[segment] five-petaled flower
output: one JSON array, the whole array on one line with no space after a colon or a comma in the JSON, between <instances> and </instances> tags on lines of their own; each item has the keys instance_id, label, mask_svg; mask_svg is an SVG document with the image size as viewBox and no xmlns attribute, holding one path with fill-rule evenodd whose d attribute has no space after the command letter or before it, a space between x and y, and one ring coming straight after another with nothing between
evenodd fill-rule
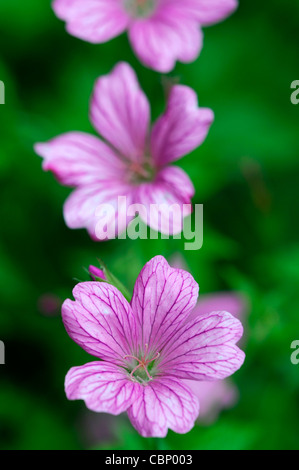
<instances>
[{"instance_id":1,"label":"five-petaled flower","mask_svg":"<svg viewBox=\"0 0 299 470\"><path fill-rule=\"evenodd\" d=\"M103 43L128 30L129 39L136 54L145 65L155 70L166 73L173 69L177 60L186 63L194 61L200 53L203 43L202 26L208 26L223 20L237 8L237 0L84 0L54 0L53 5L54 11L58 17L66 22L67 31L71 34L86 41L93 43Z\"/></svg>"},{"instance_id":2,"label":"five-petaled flower","mask_svg":"<svg viewBox=\"0 0 299 470\"><path fill-rule=\"evenodd\" d=\"M86 228L93 239L97 240L97 225L103 217L103 213L98 208L109 205L113 210L109 216L105 216L105 223L114 227L107 230L107 238L113 238L123 232L132 218L123 215L125 211L119 199L124 198L127 206L141 203L144 210L140 212L140 218L155 230L170 234L180 233L183 228L183 219L192 211L191 200L194 194L194 188L187 174L177 166L168 166L171 162L176 161L196 148L204 141L214 118L213 112L207 108L199 108L195 92L187 86L177 85L171 88L166 112L158 119L149 134L150 114L149 102L140 87L133 69L127 63L119 63L109 75L99 78L96 84L91 104L90 116L95 129L102 135L106 142L93 135L79 132L66 133L46 143L35 144L36 153L44 158L43 169L52 171L62 184L76 188L64 204L64 217L67 225L71 228ZM154 216L148 216L154 206L158 208ZM178 208L174 217L170 207Z\"/></svg>"},{"instance_id":3,"label":"five-petaled flower","mask_svg":"<svg viewBox=\"0 0 299 470\"><path fill-rule=\"evenodd\" d=\"M83 399L88 408L97 412L105 412L117 415L126 411L133 425L142 436L165 437L169 428L178 433L186 433L192 428L199 412L199 401L187 384L189 380L197 381L223 379L240 368L244 360L244 354L236 345L243 332L241 323L229 313L222 311L190 316L196 304L198 293L198 285L190 274L180 269L171 268L162 256L157 256L145 265L136 282L131 303L127 302L120 292L113 286L105 283L89 282L78 284L73 292L76 301L66 300L62 308L63 322L70 337L89 353L102 360L71 369L66 376L65 387L68 400Z\"/></svg>"}]
</instances>

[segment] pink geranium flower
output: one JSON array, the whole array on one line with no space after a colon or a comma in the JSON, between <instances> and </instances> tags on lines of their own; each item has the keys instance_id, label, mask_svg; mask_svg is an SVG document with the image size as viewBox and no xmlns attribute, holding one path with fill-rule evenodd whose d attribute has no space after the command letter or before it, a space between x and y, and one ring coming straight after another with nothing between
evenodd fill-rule
<instances>
[{"instance_id":1,"label":"pink geranium flower","mask_svg":"<svg viewBox=\"0 0 299 470\"><path fill-rule=\"evenodd\" d=\"M187 380L196 381L222 379L230 375L240 368L244 360L244 354L236 345L243 333L242 324L229 313L221 311L200 315L190 320L189 316L196 304L199 287L190 274L182 270L171 268L162 256L157 256L145 265L136 282L131 303L127 302L121 293L113 286L107 283L89 282L78 284L73 292L76 301L66 300L62 308L63 322L70 337L89 353L102 360L71 369L66 376L65 388L69 400L83 399L88 408L97 412L105 412L117 415L126 411L133 425L142 436L165 437L169 428L178 433L186 433L192 428L199 411L198 399L187 384Z\"/></svg>"},{"instance_id":2,"label":"pink geranium flower","mask_svg":"<svg viewBox=\"0 0 299 470\"><path fill-rule=\"evenodd\" d=\"M118 221L114 231L116 235L123 231L131 219L123 216L125 209L117 203L120 196L126 197L126 205L142 203L146 211L140 213L140 217L154 229L166 233L174 234L182 231L183 218L191 212L191 199L194 194L194 188L189 178L183 170L169 164L192 151L204 141L214 117L210 109L198 108L197 97L194 91L186 86L177 85L171 89L166 112L157 121L149 134L150 108L148 100L139 86L135 73L127 63L119 63L110 75L99 78L96 84L91 103L90 117L95 128L103 137L107 143L92 135L79 132L71 132L60 136L47 143L35 144L35 151L44 158L43 169L52 171L62 184L77 188L64 204L64 217L67 225L71 228L87 228L92 238L97 239L96 232L97 223L101 218L101 213L96 215L96 209L103 204L109 204L115 209L107 223L114 224ZM183 217L173 217L165 208L176 204ZM162 208L156 216L149 219L150 209L154 205Z\"/></svg>"},{"instance_id":3,"label":"pink geranium flower","mask_svg":"<svg viewBox=\"0 0 299 470\"><path fill-rule=\"evenodd\" d=\"M188 63L194 61L198 56L202 48L203 40L201 26L207 26L222 20L232 13L237 8L237 0L84 0L54 0L53 5L54 11L59 18L65 21L67 30L70 34L92 43L103 43L128 30L129 38L135 53L143 63L149 67L161 72L166 73L173 69L177 60Z\"/></svg>"},{"instance_id":4,"label":"pink geranium flower","mask_svg":"<svg viewBox=\"0 0 299 470\"><path fill-rule=\"evenodd\" d=\"M206 381L187 381L188 385L199 400L200 404L200 411L198 421L205 424L210 424L216 420L220 412L224 409L234 406L238 400L239 394L237 387L228 379L226 380ZM244 295L238 292L216 292L200 296L196 305L188 320L194 319L201 315L205 315L211 312L225 310L238 319L243 321L248 308L247 301ZM178 253L172 256L171 265L178 269L184 269L186 265L184 258Z\"/></svg>"},{"instance_id":5,"label":"pink geranium flower","mask_svg":"<svg viewBox=\"0 0 299 470\"><path fill-rule=\"evenodd\" d=\"M236 386L228 379L226 380L219 380L211 382L199 381L201 382L188 381L189 386L193 392L198 398L201 405L198 420L206 424L210 424L216 420L220 412L235 405L239 397L239 392ZM205 295L201 295L195 308L192 313L192 317L195 318L199 316L208 314L209 312L223 310L230 312L233 316L242 321L248 308L246 300L243 295L237 292L217 292Z\"/></svg>"}]
</instances>

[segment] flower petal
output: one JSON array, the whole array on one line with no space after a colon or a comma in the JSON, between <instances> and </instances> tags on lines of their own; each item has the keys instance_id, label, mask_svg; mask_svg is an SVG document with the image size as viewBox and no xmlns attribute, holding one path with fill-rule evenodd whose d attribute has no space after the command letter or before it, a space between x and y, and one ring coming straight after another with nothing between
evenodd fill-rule
<instances>
[{"instance_id":1,"label":"flower petal","mask_svg":"<svg viewBox=\"0 0 299 470\"><path fill-rule=\"evenodd\" d=\"M128 415L132 424L143 437L166 437L168 428L180 434L189 432L193 427L199 411L199 404L197 399L187 386L174 378L163 377L163 380L149 382L146 386L139 385L139 395L128 410Z\"/></svg>"},{"instance_id":2,"label":"flower petal","mask_svg":"<svg viewBox=\"0 0 299 470\"><path fill-rule=\"evenodd\" d=\"M115 37L124 32L127 28L130 20L119 0L54 0L52 7L56 15L61 19L67 22L66 30L72 35L92 43L103 43Z\"/></svg>"},{"instance_id":3,"label":"flower petal","mask_svg":"<svg viewBox=\"0 0 299 470\"><path fill-rule=\"evenodd\" d=\"M198 295L198 285L190 274L182 270L171 268L163 256L156 256L145 265L138 277L135 286L131 304L134 312L138 320L138 337L142 347L148 346L148 350L153 353L161 351L165 342L175 334L194 307L196 303Z\"/></svg>"},{"instance_id":4,"label":"flower petal","mask_svg":"<svg viewBox=\"0 0 299 470\"><path fill-rule=\"evenodd\" d=\"M139 186L136 197L146 208L145 212L140 212L140 218L153 229L160 232L168 235L172 235L181 233L183 229L183 224L184 218L192 212L191 199L194 194L194 188L192 182L184 171L177 167L167 167L161 170L153 183L144 183Z\"/></svg>"},{"instance_id":5,"label":"flower petal","mask_svg":"<svg viewBox=\"0 0 299 470\"><path fill-rule=\"evenodd\" d=\"M160 373L170 373L181 378L197 380L210 380L223 379L232 374L242 366L246 355L235 344L242 337L243 329L240 321L227 312L212 312L212 313L200 316L184 325L171 339L164 349L159 366Z\"/></svg>"},{"instance_id":6,"label":"flower petal","mask_svg":"<svg viewBox=\"0 0 299 470\"><path fill-rule=\"evenodd\" d=\"M126 158L133 161L138 161L143 158L144 154L150 118L150 113L149 102L140 87L134 70L127 63L119 63L109 75L99 78L95 86L91 107L91 119L97 131L119 151Z\"/></svg>"},{"instance_id":7,"label":"flower petal","mask_svg":"<svg viewBox=\"0 0 299 470\"><path fill-rule=\"evenodd\" d=\"M184 0L183 2L180 0L172 0L173 6L177 11L177 13L181 12L181 14L193 19L196 19L202 26L206 26L223 20L234 12L234 11L238 6L238 0Z\"/></svg>"},{"instance_id":8,"label":"flower petal","mask_svg":"<svg viewBox=\"0 0 299 470\"><path fill-rule=\"evenodd\" d=\"M134 383L128 379L128 375L125 370L118 367L113 364L105 362L93 362L82 366L72 368L68 373L65 380L65 389L68 400L76 400L80 399L85 401L87 408L93 411L110 413L116 415L126 411L137 398L137 389Z\"/></svg>"},{"instance_id":9,"label":"flower petal","mask_svg":"<svg viewBox=\"0 0 299 470\"><path fill-rule=\"evenodd\" d=\"M60 183L69 186L78 186L87 185L99 181L107 179L115 179L118 175L120 178L124 171L124 165L112 149L99 139L91 135L79 132L70 132L57 137L46 143L39 143L35 145L35 150L37 154L44 158L43 163L43 169L46 171L52 171Z\"/></svg>"},{"instance_id":10,"label":"flower petal","mask_svg":"<svg viewBox=\"0 0 299 470\"><path fill-rule=\"evenodd\" d=\"M196 93L190 88L186 86L178 85L172 88L170 95L166 112L158 119L153 128L151 138L151 152L155 161L158 166L163 166L189 153L202 144L206 137L210 127L214 119L213 111L207 108L198 108L198 103Z\"/></svg>"},{"instance_id":11,"label":"flower petal","mask_svg":"<svg viewBox=\"0 0 299 470\"><path fill-rule=\"evenodd\" d=\"M182 21L181 15L169 15L168 10L162 7L152 17L133 22L129 29L129 37L133 48L136 54L145 65L162 73L168 73L173 69L177 60L188 63L194 61L198 56L201 50L203 42L203 38L202 33L196 22L186 18Z\"/></svg>"},{"instance_id":12,"label":"flower petal","mask_svg":"<svg viewBox=\"0 0 299 470\"><path fill-rule=\"evenodd\" d=\"M74 301L67 299L62 306L62 316L65 328L70 337L85 350L90 354L110 362L123 365L124 361L123 359L126 354L130 354L132 347L135 343L136 331L135 320L130 305L119 291L113 286L108 284L95 282L91 281L77 284L73 291Z\"/></svg>"},{"instance_id":13,"label":"flower petal","mask_svg":"<svg viewBox=\"0 0 299 470\"><path fill-rule=\"evenodd\" d=\"M102 241L116 238L126 227L131 219L127 215L126 206L132 203L132 192L130 187L123 183L116 181L106 181L78 188L69 196L64 205L64 215L65 221L68 227L73 229L86 228L92 238L96 241Z\"/></svg>"}]
</instances>

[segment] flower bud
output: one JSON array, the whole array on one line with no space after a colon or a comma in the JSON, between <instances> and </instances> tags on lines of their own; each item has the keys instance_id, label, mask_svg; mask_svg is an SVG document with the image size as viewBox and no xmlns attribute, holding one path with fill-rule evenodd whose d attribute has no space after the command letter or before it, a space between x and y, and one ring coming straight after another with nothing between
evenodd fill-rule
<instances>
[{"instance_id":1,"label":"flower bud","mask_svg":"<svg viewBox=\"0 0 299 470\"><path fill-rule=\"evenodd\" d=\"M103 270L92 265L90 265L89 268L89 274L92 280L95 281L107 281L107 279L105 274Z\"/></svg>"},{"instance_id":2,"label":"flower bud","mask_svg":"<svg viewBox=\"0 0 299 470\"><path fill-rule=\"evenodd\" d=\"M101 263L99 268L95 266L91 265L89 267L88 272L92 281L100 282L104 282L112 285L116 287L124 296L129 302L131 298L131 297L124 285L103 265Z\"/></svg>"}]
</instances>

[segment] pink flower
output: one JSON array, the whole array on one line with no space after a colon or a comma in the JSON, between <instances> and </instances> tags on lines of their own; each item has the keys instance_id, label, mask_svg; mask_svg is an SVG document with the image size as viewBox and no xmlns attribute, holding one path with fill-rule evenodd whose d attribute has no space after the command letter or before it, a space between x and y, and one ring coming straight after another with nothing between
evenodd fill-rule
<instances>
[{"instance_id":1,"label":"pink flower","mask_svg":"<svg viewBox=\"0 0 299 470\"><path fill-rule=\"evenodd\" d=\"M53 316L58 315L60 314L61 304L62 303L60 298L56 295L52 293L46 293L42 295L41 295L38 300L37 302L37 306L40 313L46 316Z\"/></svg>"},{"instance_id":2,"label":"pink flower","mask_svg":"<svg viewBox=\"0 0 299 470\"><path fill-rule=\"evenodd\" d=\"M237 387L230 380L218 380L211 382L202 382L188 381L188 385L199 400L201 405L198 421L209 424L215 421L222 410L234 406L238 400L239 394ZM243 320L248 307L246 300L242 295L236 292L219 292L206 295L201 295L195 308L189 318L196 318L201 315L205 315L212 311L224 310L229 312L238 319Z\"/></svg>"},{"instance_id":3,"label":"pink flower","mask_svg":"<svg viewBox=\"0 0 299 470\"><path fill-rule=\"evenodd\" d=\"M200 413L198 419L201 423L210 424L216 420L220 412L224 409L229 408L235 405L239 396L239 392L236 386L230 380L217 380L212 382L198 381L187 381L188 385L199 400L200 404ZM235 292L216 292L200 296L196 306L190 315L189 320L194 319L201 315L205 315L211 312L223 310L229 312L235 317L240 320L244 320L245 315L248 310L247 299L241 293ZM178 269L184 269L186 265L184 258L178 253L172 256L171 265Z\"/></svg>"},{"instance_id":4,"label":"pink flower","mask_svg":"<svg viewBox=\"0 0 299 470\"><path fill-rule=\"evenodd\" d=\"M126 197L126 205L142 203L147 213L141 212L139 216L155 230L172 234L181 232L183 218L191 212L191 199L194 194L194 188L189 178L183 170L169 164L192 151L204 141L214 117L210 109L198 108L197 97L194 91L186 86L174 86L170 93L166 112L155 123L149 136L150 110L149 102L139 86L135 73L127 63L119 63L111 74L98 79L92 99L90 115L93 125L108 143L92 135L78 132L71 132L60 136L47 143L35 144L35 151L44 158L43 169L52 171L62 184L77 188L66 201L64 208L64 217L67 225L71 228L86 228L93 239L97 239L96 232L97 223L101 218L101 214L95 214L98 206L109 203L115 209L106 225L112 226L117 222L114 232L118 234L124 230L131 219L121 215L126 211L117 203L120 196ZM164 208L177 205L182 216L177 218ZM151 206L157 204L161 209L157 216L148 218Z\"/></svg>"},{"instance_id":5,"label":"pink flower","mask_svg":"<svg viewBox=\"0 0 299 470\"><path fill-rule=\"evenodd\" d=\"M187 381L188 385L194 394L198 399L200 403L200 412L198 418L198 423L206 425L210 425L217 420L221 411L233 407L237 402L239 398L239 392L237 387L228 379L224 380L219 380L211 382L204 382Z\"/></svg>"},{"instance_id":6,"label":"pink flower","mask_svg":"<svg viewBox=\"0 0 299 470\"><path fill-rule=\"evenodd\" d=\"M210 294L200 295L198 302L192 314L195 318L199 315L208 313L212 311L217 311L223 309L230 312L233 316L241 320L243 320L248 307L246 299L242 294L235 291L231 292L227 291L228 292L214 292Z\"/></svg>"},{"instance_id":7,"label":"pink flower","mask_svg":"<svg viewBox=\"0 0 299 470\"><path fill-rule=\"evenodd\" d=\"M237 0L85 0L54 0L53 7L55 14L67 23L66 29L70 34L92 43L103 43L110 40L128 29L129 39L136 54L143 63L149 67L161 72L166 73L173 69L177 60L188 63L194 61L200 53L203 43L203 36L200 26L207 26L222 20L232 13L238 5Z\"/></svg>"},{"instance_id":8,"label":"pink flower","mask_svg":"<svg viewBox=\"0 0 299 470\"><path fill-rule=\"evenodd\" d=\"M241 323L230 314L223 311L212 312L189 320L189 316L196 304L199 287L190 274L182 270L171 268L162 256L157 256L145 265L136 282L131 303L127 302L120 292L113 286L105 283L89 282L78 284L73 292L76 301L66 300L62 308L63 322L70 337L86 351L101 360L70 369L66 377L65 388L69 400L83 399L88 408L97 412L105 412L117 415L126 411L133 425L142 436L165 437L169 428L178 433L186 433L192 428L199 412L198 399L187 384L187 380L196 381L222 379L232 374L243 365L244 354L236 345L243 332Z\"/></svg>"}]
</instances>

